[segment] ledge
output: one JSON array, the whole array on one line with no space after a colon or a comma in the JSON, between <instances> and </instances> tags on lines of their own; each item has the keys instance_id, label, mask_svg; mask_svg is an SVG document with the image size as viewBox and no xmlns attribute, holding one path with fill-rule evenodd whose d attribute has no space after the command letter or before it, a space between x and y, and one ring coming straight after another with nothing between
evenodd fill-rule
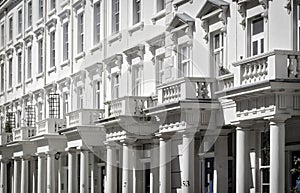
<instances>
[{"instance_id":1,"label":"ledge","mask_svg":"<svg viewBox=\"0 0 300 193\"><path fill-rule=\"evenodd\" d=\"M22 33L19 33L16 37L17 41L18 40L22 38Z\"/></svg>"},{"instance_id":2,"label":"ledge","mask_svg":"<svg viewBox=\"0 0 300 193\"><path fill-rule=\"evenodd\" d=\"M69 2L69 0L65 0L60 4L61 8L64 8Z\"/></svg>"},{"instance_id":3,"label":"ledge","mask_svg":"<svg viewBox=\"0 0 300 193\"><path fill-rule=\"evenodd\" d=\"M120 32L118 33L117 33L108 38L108 42L111 47L111 44L117 41L117 40L121 41L122 37L122 33Z\"/></svg>"},{"instance_id":4,"label":"ledge","mask_svg":"<svg viewBox=\"0 0 300 193\"><path fill-rule=\"evenodd\" d=\"M40 78L44 77L44 73L42 72L40 73L36 76L36 79L40 79Z\"/></svg>"},{"instance_id":5,"label":"ledge","mask_svg":"<svg viewBox=\"0 0 300 193\"><path fill-rule=\"evenodd\" d=\"M84 57L85 56L85 52L84 51L78 54L77 55L75 58L76 61Z\"/></svg>"},{"instance_id":6,"label":"ledge","mask_svg":"<svg viewBox=\"0 0 300 193\"><path fill-rule=\"evenodd\" d=\"M144 28L144 22L142 21L140 22L135 24L131 27L128 29L128 32L130 36L135 32L139 30L143 30Z\"/></svg>"},{"instance_id":7,"label":"ledge","mask_svg":"<svg viewBox=\"0 0 300 193\"><path fill-rule=\"evenodd\" d=\"M25 84L27 84L32 83L33 79L32 78L28 78L25 82Z\"/></svg>"},{"instance_id":8,"label":"ledge","mask_svg":"<svg viewBox=\"0 0 300 193\"><path fill-rule=\"evenodd\" d=\"M62 68L70 64L70 60L69 59L64 61L62 61L64 62L60 64L61 69Z\"/></svg>"},{"instance_id":9,"label":"ledge","mask_svg":"<svg viewBox=\"0 0 300 193\"><path fill-rule=\"evenodd\" d=\"M90 49L90 53L92 53L96 51L97 51L97 50L102 48L102 43L97 43L95 46Z\"/></svg>"},{"instance_id":10,"label":"ledge","mask_svg":"<svg viewBox=\"0 0 300 193\"><path fill-rule=\"evenodd\" d=\"M12 46L13 40L9 40L7 43L7 47L9 47L11 44Z\"/></svg>"},{"instance_id":11,"label":"ledge","mask_svg":"<svg viewBox=\"0 0 300 193\"><path fill-rule=\"evenodd\" d=\"M43 24L44 18L43 16L42 18L41 18L36 22L36 26L40 25L42 22Z\"/></svg>"},{"instance_id":12,"label":"ledge","mask_svg":"<svg viewBox=\"0 0 300 193\"><path fill-rule=\"evenodd\" d=\"M22 83L20 83L16 85L16 90L22 87Z\"/></svg>"},{"instance_id":13,"label":"ledge","mask_svg":"<svg viewBox=\"0 0 300 193\"><path fill-rule=\"evenodd\" d=\"M26 28L25 33L30 33L28 32L32 31L32 26L30 26Z\"/></svg>"},{"instance_id":14,"label":"ledge","mask_svg":"<svg viewBox=\"0 0 300 193\"><path fill-rule=\"evenodd\" d=\"M48 75L52 73L52 72L56 72L56 66L52 66L48 71Z\"/></svg>"},{"instance_id":15,"label":"ledge","mask_svg":"<svg viewBox=\"0 0 300 193\"><path fill-rule=\"evenodd\" d=\"M231 78L234 78L234 74L232 73L230 73L228 74L216 77L217 80L223 80Z\"/></svg>"},{"instance_id":16,"label":"ledge","mask_svg":"<svg viewBox=\"0 0 300 193\"><path fill-rule=\"evenodd\" d=\"M154 25L155 25L157 20L159 20L164 17L165 17L166 13L166 10L164 10L166 9L162 10L156 13L151 19L151 20L153 24Z\"/></svg>"},{"instance_id":17,"label":"ledge","mask_svg":"<svg viewBox=\"0 0 300 193\"><path fill-rule=\"evenodd\" d=\"M13 88L9 88L7 91L7 93L9 93L13 91Z\"/></svg>"},{"instance_id":18,"label":"ledge","mask_svg":"<svg viewBox=\"0 0 300 193\"><path fill-rule=\"evenodd\" d=\"M55 8L53 9L48 13L48 17L49 17L53 16L56 12L56 9Z\"/></svg>"}]
</instances>

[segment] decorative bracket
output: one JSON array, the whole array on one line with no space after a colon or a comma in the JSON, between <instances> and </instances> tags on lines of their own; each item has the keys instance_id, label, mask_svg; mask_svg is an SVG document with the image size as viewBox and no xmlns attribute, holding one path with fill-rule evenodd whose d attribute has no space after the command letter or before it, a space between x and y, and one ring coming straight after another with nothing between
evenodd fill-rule
<instances>
[{"instance_id":1,"label":"decorative bracket","mask_svg":"<svg viewBox=\"0 0 300 193\"><path fill-rule=\"evenodd\" d=\"M202 24L201 25L205 32L205 34L203 38L206 42L207 44L209 39L208 37L209 31L209 29L208 20L204 19L206 20L202 20Z\"/></svg>"},{"instance_id":2,"label":"decorative bracket","mask_svg":"<svg viewBox=\"0 0 300 193\"><path fill-rule=\"evenodd\" d=\"M289 15L291 13L292 5L291 4L291 0L287 0L286 4L284 8L286 8Z\"/></svg>"},{"instance_id":3,"label":"decorative bracket","mask_svg":"<svg viewBox=\"0 0 300 193\"><path fill-rule=\"evenodd\" d=\"M242 22L241 20L240 24L244 30L246 26L246 2L240 2L242 3L238 3L238 11L240 14L242 18Z\"/></svg>"},{"instance_id":4,"label":"decorative bracket","mask_svg":"<svg viewBox=\"0 0 300 193\"><path fill-rule=\"evenodd\" d=\"M264 7L264 11L261 15L264 19L265 17L265 21L267 21L268 17L268 9L269 5L268 4L269 0L259 0L259 4L262 5L263 9Z\"/></svg>"}]
</instances>

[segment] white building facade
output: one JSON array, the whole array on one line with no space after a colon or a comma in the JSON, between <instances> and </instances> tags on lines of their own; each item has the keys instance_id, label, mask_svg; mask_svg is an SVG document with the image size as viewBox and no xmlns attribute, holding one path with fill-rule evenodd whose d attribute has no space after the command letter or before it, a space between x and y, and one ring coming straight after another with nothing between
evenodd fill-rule
<instances>
[{"instance_id":1,"label":"white building facade","mask_svg":"<svg viewBox=\"0 0 300 193\"><path fill-rule=\"evenodd\" d=\"M282 193L299 188L299 171L291 172L300 165L296 160L300 157L300 92L300 0L279 1L259 0L58 0L1 0L0 6L0 193L198 193Z\"/></svg>"}]
</instances>

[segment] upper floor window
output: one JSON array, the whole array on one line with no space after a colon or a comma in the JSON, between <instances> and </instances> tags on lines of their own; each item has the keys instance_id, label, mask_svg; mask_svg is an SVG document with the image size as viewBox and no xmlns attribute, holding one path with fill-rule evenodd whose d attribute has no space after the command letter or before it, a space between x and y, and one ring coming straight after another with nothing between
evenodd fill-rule
<instances>
[{"instance_id":1,"label":"upper floor window","mask_svg":"<svg viewBox=\"0 0 300 193\"><path fill-rule=\"evenodd\" d=\"M180 52L179 53L179 60L178 73L179 77L186 77L190 75L190 69L191 71L190 67L191 59L191 47L187 45L183 45L179 47Z\"/></svg>"},{"instance_id":2,"label":"upper floor window","mask_svg":"<svg viewBox=\"0 0 300 193\"><path fill-rule=\"evenodd\" d=\"M24 125L28 127L35 127L36 118L35 109L33 105L27 105L25 108L25 121L24 119L25 124Z\"/></svg>"},{"instance_id":3,"label":"upper floor window","mask_svg":"<svg viewBox=\"0 0 300 193\"><path fill-rule=\"evenodd\" d=\"M156 79L157 85L161 84L163 83L164 69L163 70L164 57L157 57L156 60Z\"/></svg>"},{"instance_id":4,"label":"upper floor window","mask_svg":"<svg viewBox=\"0 0 300 193\"><path fill-rule=\"evenodd\" d=\"M49 100L48 98L49 104L49 117L52 118L59 118L60 112L60 98L59 94L54 93L50 93L52 94L49 94Z\"/></svg>"},{"instance_id":5,"label":"upper floor window","mask_svg":"<svg viewBox=\"0 0 300 193\"><path fill-rule=\"evenodd\" d=\"M43 39L40 39L38 42L38 73L42 73L43 71L43 61L44 63L43 58Z\"/></svg>"},{"instance_id":6,"label":"upper floor window","mask_svg":"<svg viewBox=\"0 0 300 193\"><path fill-rule=\"evenodd\" d=\"M10 17L9 20L9 40L12 40L13 38L13 17Z\"/></svg>"},{"instance_id":7,"label":"upper floor window","mask_svg":"<svg viewBox=\"0 0 300 193\"><path fill-rule=\"evenodd\" d=\"M43 118L43 103L39 102L38 104L37 102L37 117L38 121L41 121Z\"/></svg>"},{"instance_id":8,"label":"upper floor window","mask_svg":"<svg viewBox=\"0 0 300 193\"><path fill-rule=\"evenodd\" d=\"M223 61L224 55L224 36L222 32L212 33L212 44L213 61L215 66L218 71L218 76L226 74L225 71L223 63L225 62Z\"/></svg>"},{"instance_id":9,"label":"upper floor window","mask_svg":"<svg viewBox=\"0 0 300 193\"><path fill-rule=\"evenodd\" d=\"M254 18L251 22L251 55L254 56L258 54L260 54L264 52L264 22L262 17L258 17L260 18Z\"/></svg>"},{"instance_id":10,"label":"upper floor window","mask_svg":"<svg viewBox=\"0 0 300 193\"><path fill-rule=\"evenodd\" d=\"M133 93L131 93L135 96L139 96L141 95L142 83L142 68L138 65L134 65L132 69L133 77L132 76L133 80Z\"/></svg>"},{"instance_id":11,"label":"upper floor window","mask_svg":"<svg viewBox=\"0 0 300 193\"><path fill-rule=\"evenodd\" d=\"M9 71L8 76L9 76L8 79L8 88L12 88L13 73L12 70L13 70L12 67L12 59L11 57L8 61L8 73Z\"/></svg>"},{"instance_id":12,"label":"upper floor window","mask_svg":"<svg viewBox=\"0 0 300 193\"><path fill-rule=\"evenodd\" d=\"M114 73L112 76L112 99L120 98L119 97L119 91L120 77L119 73Z\"/></svg>"},{"instance_id":13,"label":"upper floor window","mask_svg":"<svg viewBox=\"0 0 300 193\"><path fill-rule=\"evenodd\" d=\"M39 0L39 18L43 18L44 12L43 14L44 8L44 0Z\"/></svg>"},{"instance_id":14,"label":"upper floor window","mask_svg":"<svg viewBox=\"0 0 300 193\"><path fill-rule=\"evenodd\" d=\"M32 25L32 1L30 1L29 3L28 1L27 7L28 5L27 10L27 15L28 13L27 18L28 16L27 21L27 27L31 27Z\"/></svg>"},{"instance_id":15,"label":"upper floor window","mask_svg":"<svg viewBox=\"0 0 300 193\"><path fill-rule=\"evenodd\" d=\"M165 9L165 0L156 0L156 6L157 12L161 11Z\"/></svg>"},{"instance_id":16,"label":"upper floor window","mask_svg":"<svg viewBox=\"0 0 300 193\"><path fill-rule=\"evenodd\" d=\"M17 110L16 113L16 128L20 128L21 127L22 117L22 111L21 110Z\"/></svg>"},{"instance_id":17,"label":"upper floor window","mask_svg":"<svg viewBox=\"0 0 300 193\"><path fill-rule=\"evenodd\" d=\"M4 80L5 82L4 75L5 77L4 70L4 63L2 63L0 67L1 69L0 68L1 72L1 89L0 87L2 93L4 90Z\"/></svg>"},{"instance_id":18,"label":"upper floor window","mask_svg":"<svg viewBox=\"0 0 300 193\"><path fill-rule=\"evenodd\" d=\"M64 93L63 94L63 113L65 117L65 114L69 112L69 94L70 93L66 92Z\"/></svg>"},{"instance_id":19,"label":"upper floor window","mask_svg":"<svg viewBox=\"0 0 300 193\"><path fill-rule=\"evenodd\" d=\"M21 83L22 79L22 54L20 53L18 53L18 77L17 75L18 79L18 83Z\"/></svg>"},{"instance_id":20,"label":"upper floor window","mask_svg":"<svg viewBox=\"0 0 300 193\"><path fill-rule=\"evenodd\" d=\"M6 116L6 120L5 131L6 132L10 133L11 132L14 127L15 129L15 114L12 112L7 112Z\"/></svg>"},{"instance_id":21,"label":"upper floor window","mask_svg":"<svg viewBox=\"0 0 300 193\"><path fill-rule=\"evenodd\" d=\"M55 31L52 31L50 34L50 67L56 66L55 65L55 56L56 58L55 53Z\"/></svg>"},{"instance_id":22,"label":"upper floor window","mask_svg":"<svg viewBox=\"0 0 300 193\"><path fill-rule=\"evenodd\" d=\"M77 53L79 53L83 52L84 46L84 17L83 13L80 13L78 16L77 24L78 30L78 44Z\"/></svg>"},{"instance_id":23,"label":"upper floor window","mask_svg":"<svg viewBox=\"0 0 300 193\"><path fill-rule=\"evenodd\" d=\"M112 0L112 33L116 33L119 32L120 24L120 1L118 0Z\"/></svg>"},{"instance_id":24,"label":"upper floor window","mask_svg":"<svg viewBox=\"0 0 300 193\"><path fill-rule=\"evenodd\" d=\"M2 24L1 27L1 46L4 46L5 40L5 31L4 24Z\"/></svg>"},{"instance_id":25,"label":"upper floor window","mask_svg":"<svg viewBox=\"0 0 300 193\"><path fill-rule=\"evenodd\" d=\"M32 46L29 46L27 49L27 77L28 79L32 77Z\"/></svg>"},{"instance_id":26,"label":"upper floor window","mask_svg":"<svg viewBox=\"0 0 300 193\"><path fill-rule=\"evenodd\" d=\"M56 0L50 0L50 10L52 10L56 8Z\"/></svg>"},{"instance_id":27,"label":"upper floor window","mask_svg":"<svg viewBox=\"0 0 300 193\"><path fill-rule=\"evenodd\" d=\"M21 34L22 32L23 20L22 13L23 15L22 10L21 8L18 12L18 34Z\"/></svg>"},{"instance_id":28,"label":"upper floor window","mask_svg":"<svg viewBox=\"0 0 300 193\"><path fill-rule=\"evenodd\" d=\"M69 53L69 35L68 30L69 26L68 28L68 23L65 23L63 26L63 59L64 61L68 60L69 56L68 57Z\"/></svg>"},{"instance_id":29,"label":"upper floor window","mask_svg":"<svg viewBox=\"0 0 300 193\"><path fill-rule=\"evenodd\" d=\"M133 24L137 24L136 23L140 22L141 18L141 0L133 0Z\"/></svg>"},{"instance_id":30,"label":"upper floor window","mask_svg":"<svg viewBox=\"0 0 300 193\"><path fill-rule=\"evenodd\" d=\"M96 81L95 86L95 101L94 99L95 103L95 108L100 109L101 107L101 81Z\"/></svg>"},{"instance_id":31,"label":"upper floor window","mask_svg":"<svg viewBox=\"0 0 300 193\"><path fill-rule=\"evenodd\" d=\"M84 99L83 95L84 97L84 92L82 87L80 87L78 88L77 97L77 109L83 109L84 103Z\"/></svg>"},{"instance_id":32,"label":"upper floor window","mask_svg":"<svg viewBox=\"0 0 300 193\"><path fill-rule=\"evenodd\" d=\"M94 44L96 44L100 42L100 2L96 2L98 3L95 3L94 8Z\"/></svg>"}]
</instances>

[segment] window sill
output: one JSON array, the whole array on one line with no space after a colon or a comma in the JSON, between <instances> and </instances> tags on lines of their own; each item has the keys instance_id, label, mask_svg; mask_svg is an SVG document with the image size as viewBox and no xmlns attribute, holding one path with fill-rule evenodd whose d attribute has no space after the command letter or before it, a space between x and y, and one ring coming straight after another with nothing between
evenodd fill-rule
<instances>
[{"instance_id":1,"label":"window sill","mask_svg":"<svg viewBox=\"0 0 300 193\"><path fill-rule=\"evenodd\" d=\"M32 78L28 78L25 82L25 84L27 84L32 83L33 79Z\"/></svg>"},{"instance_id":2,"label":"window sill","mask_svg":"<svg viewBox=\"0 0 300 193\"><path fill-rule=\"evenodd\" d=\"M175 10L177 10L179 6L180 6L188 2L193 3L193 0L175 0L173 3Z\"/></svg>"},{"instance_id":3,"label":"window sill","mask_svg":"<svg viewBox=\"0 0 300 193\"><path fill-rule=\"evenodd\" d=\"M42 72L40 73L36 76L36 78L37 80L43 77L44 77L44 73Z\"/></svg>"},{"instance_id":4,"label":"window sill","mask_svg":"<svg viewBox=\"0 0 300 193\"><path fill-rule=\"evenodd\" d=\"M0 97L4 96L5 92L1 91L0 93Z\"/></svg>"},{"instance_id":5,"label":"window sill","mask_svg":"<svg viewBox=\"0 0 300 193\"><path fill-rule=\"evenodd\" d=\"M30 33L28 32L32 31L32 26L31 26L27 27L27 29L25 31L25 33Z\"/></svg>"},{"instance_id":6,"label":"window sill","mask_svg":"<svg viewBox=\"0 0 300 193\"><path fill-rule=\"evenodd\" d=\"M19 33L16 37L17 40L20 40L22 37L22 33Z\"/></svg>"},{"instance_id":7,"label":"window sill","mask_svg":"<svg viewBox=\"0 0 300 193\"><path fill-rule=\"evenodd\" d=\"M7 47L8 47L13 44L13 40L9 40L7 43Z\"/></svg>"},{"instance_id":8,"label":"window sill","mask_svg":"<svg viewBox=\"0 0 300 193\"><path fill-rule=\"evenodd\" d=\"M90 49L90 53L92 53L102 48L102 43L97 43L97 45L96 43L94 47Z\"/></svg>"},{"instance_id":9,"label":"window sill","mask_svg":"<svg viewBox=\"0 0 300 193\"><path fill-rule=\"evenodd\" d=\"M52 72L56 72L56 66L52 66L48 71L48 75L52 73Z\"/></svg>"},{"instance_id":10,"label":"window sill","mask_svg":"<svg viewBox=\"0 0 300 193\"><path fill-rule=\"evenodd\" d=\"M61 69L62 68L69 65L70 64L70 60L68 60L70 59L66 60L61 64L60 65Z\"/></svg>"},{"instance_id":11,"label":"window sill","mask_svg":"<svg viewBox=\"0 0 300 193\"><path fill-rule=\"evenodd\" d=\"M43 17L41 18L36 22L36 26L39 26L42 22L43 24L44 18Z\"/></svg>"},{"instance_id":12,"label":"window sill","mask_svg":"<svg viewBox=\"0 0 300 193\"><path fill-rule=\"evenodd\" d=\"M156 21L160 20L161 18L165 17L166 13L166 10L164 10L166 9L162 10L158 12L151 18L153 25L157 24L156 23Z\"/></svg>"},{"instance_id":13,"label":"window sill","mask_svg":"<svg viewBox=\"0 0 300 193\"><path fill-rule=\"evenodd\" d=\"M108 42L111 47L111 44L119 40L120 42L122 38L122 33L120 32L118 33L117 33L113 35L110 37L109 36Z\"/></svg>"},{"instance_id":14,"label":"window sill","mask_svg":"<svg viewBox=\"0 0 300 193\"><path fill-rule=\"evenodd\" d=\"M85 56L85 52L82 52L78 54L77 55L75 58L76 61L84 57Z\"/></svg>"},{"instance_id":15,"label":"window sill","mask_svg":"<svg viewBox=\"0 0 300 193\"><path fill-rule=\"evenodd\" d=\"M56 9L55 8L49 11L51 12L48 13L48 17L49 17L53 16L56 12Z\"/></svg>"},{"instance_id":16,"label":"window sill","mask_svg":"<svg viewBox=\"0 0 300 193\"><path fill-rule=\"evenodd\" d=\"M16 86L16 90L20 88L21 88L22 84L23 83L18 83Z\"/></svg>"},{"instance_id":17,"label":"window sill","mask_svg":"<svg viewBox=\"0 0 300 193\"><path fill-rule=\"evenodd\" d=\"M1 46L0 48L0 52L4 50L4 46Z\"/></svg>"},{"instance_id":18,"label":"window sill","mask_svg":"<svg viewBox=\"0 0 300 193\"><path fill-rule=\"evenodd\" d=\"M138 23L137 23L130 28L129 27L128 32L130 36L135 32L139 30L143 30L144 28L144 22L142 21Z\"/></svg>"},{"instance_id":19,"label":"window sill","mask_svg":"<svg viewBox=\"0 0 300 193\"><path fill-rule=\"evenodd\" d=\"M67 4L68 6L69 1L70 0L65 0L60 4L61 8L64 8Z\"/></svg>"},{"instance_id":20,"label":"window sill","mask_svg":"<svg viewBox=\"0 0 300 193\"><path fill-rule=\"evenodd\" d=\"M8 89L7 92L8 93L12 92L13 90L12 86L11 88Z\"/></svg>"}]
</instances>

